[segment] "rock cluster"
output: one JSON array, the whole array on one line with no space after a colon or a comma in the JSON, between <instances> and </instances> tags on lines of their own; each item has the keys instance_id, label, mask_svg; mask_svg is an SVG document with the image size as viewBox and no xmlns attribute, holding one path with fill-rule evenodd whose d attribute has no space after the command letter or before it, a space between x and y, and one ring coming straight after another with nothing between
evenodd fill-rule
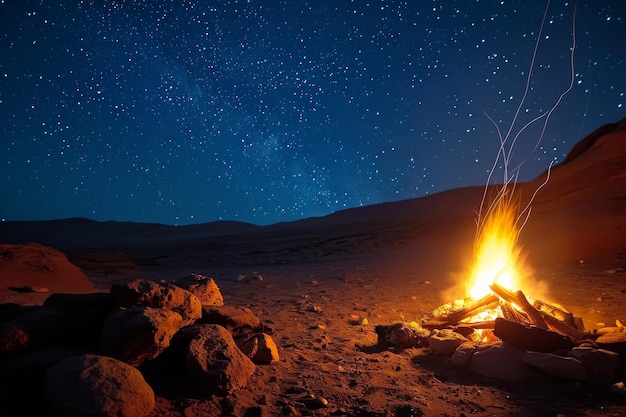
<instances>
[{"instance_id":1,"label":"rock cluster","mask_svg":"<svg viewBox=\"0 0 626 417\"><path fill-rule=\"evenodd\" d=\"M568 338L542 329L527 327L514 323L509 323L502 319L497 319L494 334L499 339L483 344L473 342L456 331L449 329L428 331L415 324L410 325L400 324L389 326L378 326L377 330L379 343L403 348L410 347L429 347L431 354L448 356L452 365L457 368L465 369L482 376L511 382L524 381L543 376L574 381L587 381L597 379L615 379L619 377L619 371L624 365L624 355L626 355L626 328L622 327L609 328L589 334L589 338L575 343Z\"/></svg>"},{"instance_id":2,"label":"rock cluster","mask_svg":"<svg viewBox=\"0 0 626 417\"><path fill-rule=\"evenodd\" d=\"M109 293L53 294L40 306L23 306L15 304L0 304L0 401L9 409L20 410L20 415L44 415L145 417L151 413L155 405L155 393L164 388L189 389L188 397L207 397L229 395L247 384L257 364L269 364L279 360L277 349L270 335L265 333L261 320L248 309L224 305L221 293L213 279L194 274L172 284L142 279L113 285Z\"/></svg>"}]
</instances>

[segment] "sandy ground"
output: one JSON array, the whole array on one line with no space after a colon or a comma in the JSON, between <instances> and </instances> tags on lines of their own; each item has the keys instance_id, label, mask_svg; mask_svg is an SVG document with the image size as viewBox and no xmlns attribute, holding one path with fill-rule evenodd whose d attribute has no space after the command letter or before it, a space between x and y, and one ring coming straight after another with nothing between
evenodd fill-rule
<instances>
[{"instance_id":1,"label":"sandy ground","mask_svg":"<svg viewBox=\"0 0 626 417\"><path fill-rule=\"evenodd\" d=\"M416 320L442 303L458 274L445 268L422 267L411 262L388 264L382 256L357 257L345 256L328 261L277 265L258 265L254 270L235 267L187 267L182 263L178 268L153 266L137 272L138 276L172 280L193 272L214 277L224 296L226 305L247 306L263 320L280 349L281 361L273 365L258 366L248 386L224 400L233 406L233 415L257 415L272 416L290 412L303 415L394 416L626 416L626 398L609 393L610 380L576 383L547 378L526 383L503 383L453 368L444 357L430 355L428 349L389 349L378 346L374 326ZM588 328L595 328L598 322L612 323L617 319L626 321L626 273L618 258L600 263L580 263L545 265L536 269L556 301L583 318ZM161 392L154 415L186 416L203 414L208 409L204 401L195 399L167 398L167 394ZM40 303L48 295L8 292L0 292L1 302ZM112 275L95 273L90 276L101 290L106 290L111 280L132 278L133 274ZM304 406L304 398L310 394L328 401L327 408L311 410ZM245 283L236 282L238 274L260 272L264 281ZM368 324L356 324L365 317Z\"/></svg>"}]
</instances>

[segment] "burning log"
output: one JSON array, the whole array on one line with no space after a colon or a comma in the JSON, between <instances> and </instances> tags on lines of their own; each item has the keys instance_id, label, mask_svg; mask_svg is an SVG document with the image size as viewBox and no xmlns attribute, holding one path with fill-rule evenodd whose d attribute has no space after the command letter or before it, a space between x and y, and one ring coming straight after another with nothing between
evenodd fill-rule
<instances>
[{"instance_id":1,"label":"burning log","mask_svg":"<svg viewBox=\"0 0 626 417\"><path fill-rule=\"evenodd\" d=\"M528 317L531 324L543 329L547 329L548 327L540 312L529 303L522 291L518 291L514 293L494 282L490 287L494 293L510 303L517 305Z\"/></svg>"},{"instance_id":2,"label":"burning log","mask_svg":"<svg viewBox=\"0 0 626 417\"><path fill-rule=\"evenodd\" d=\"M549 314L551 316L556 318L569 326L577 329L583 331L585 330L584 325L581 318L575 316L571 313L564 310L555 305L544 302L540 300L534 300L532 304L540 312Z\"/></svg>"},{"instance_id":3,"label":"burning log","mask_svg":"<svg viewBox=\"0 0 626 417\"><path fill-rule=\"evenodd\" d=\"M480 309L484 309L491 308L493 305L498 303L498 297L494 294L490 294L480 299L473 301L461 309L444 316L427 321L421 325L425 328L434 329L441 329L459 324L464 319L468 317L473 313Z\"/></svg>"},{"instance_id":4,"label":"burning log","mask_svg":"<svg viewBox=\"0 0 626 417\"><path fill-rule=\"evenodd\" d=\"M511 304L507 302L502 302L504 303L500 303L500 308L502 312L503 317L509 321L513 321L524 324L529 322L527 316L523 313L514 308Z\"/></svg>"},{"instance_id":5,"label":"burning log","mask_svg":"<svg viewBox=\"0 0 626 417\"><path fill-rule=\"evenodd\" d=\"M587 334L584 332L576 328L570 326L556 318L544 312L540 312L540 313L550 329L554 331L567 336L575 340L582 340L587 338Z\"/></svg>"}]
</instances>

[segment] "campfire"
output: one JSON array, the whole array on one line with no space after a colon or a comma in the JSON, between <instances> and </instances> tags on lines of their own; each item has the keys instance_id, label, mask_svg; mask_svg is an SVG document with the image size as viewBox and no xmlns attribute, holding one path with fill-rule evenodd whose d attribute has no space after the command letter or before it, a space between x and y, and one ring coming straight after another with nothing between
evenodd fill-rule
<instances>
[{"instance_id":1,"label":"campfire","mask_svg":"<svg viewBox=\"0 0 626 417\"><path fill-rule=\"evenodd\" d=\"M448 355L453 366L470 370L481 375L510 381L527 380L538 373L558 378L582 381L600 377L615 378L626 354L626 329L618 321L617 326L585 331L582 319L556 304L529 297L525 292L533 289L517 241L520 230L529 215L529 205L520 212L512 202L511 194L504 186L484 216L479 216L473 266L466 285L466 298L444 304L422 318L420 323L386 325L376 326L379 342L396 347L429 347L432 354ZM613 388L621 393L625 390L621 382Z\"/></svg>"},{"instance_id":2,"label":"campfire","mask_svg":"<svg viewBox=\"0 0 626 417\"><path fill-rule=\"evenodd\" d=\"M484 219L479 221L476 239L474 264L466 288L468 297L463 300L445 304L434 310L431 317L427 318L421 325L427 329L439 329L452 328L467 336L476 342L486 342L503 334L510 323L516 323L526 328L536 328L556 333L575 341L584 340L586 336L582 320L558 305L529 297L521 290L525 269L520 249L517 244L520 216L504 187L500 196L490 208Z\"/></svg>"}]
</instances>

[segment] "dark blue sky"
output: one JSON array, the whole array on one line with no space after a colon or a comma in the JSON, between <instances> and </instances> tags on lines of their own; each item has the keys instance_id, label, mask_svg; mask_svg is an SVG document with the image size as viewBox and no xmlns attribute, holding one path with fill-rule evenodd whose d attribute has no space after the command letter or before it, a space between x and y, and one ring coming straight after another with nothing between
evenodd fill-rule
<instances>
[{"instance_id":1,"label":"dark blue sky","mask_svg":"<svg viewBox=\"0 0 626 417\"><path fill-rule=\"evenodd\" d=\"M327 0L305 1L44 1L0 0L0 220L24 220L87 217L91 219L189 224L223 219L265 224L327 214L345 208L422 196L461 186L485 184L500 143L489 115L506 135L522 97L546 3L539 1L369 1ZM552 160L562 160L574 143L600 125L625 118L626 66L626 1L579 1L576 7L576 49L573 87L552 114L541 142L534 151L544 119L517 139L511 166L524 162L519 178L530 179L544 171ZM553 1L549 6L527 96L512 132L550 109L569 85L574 2Z\"/></svg>"}]
</instances>

